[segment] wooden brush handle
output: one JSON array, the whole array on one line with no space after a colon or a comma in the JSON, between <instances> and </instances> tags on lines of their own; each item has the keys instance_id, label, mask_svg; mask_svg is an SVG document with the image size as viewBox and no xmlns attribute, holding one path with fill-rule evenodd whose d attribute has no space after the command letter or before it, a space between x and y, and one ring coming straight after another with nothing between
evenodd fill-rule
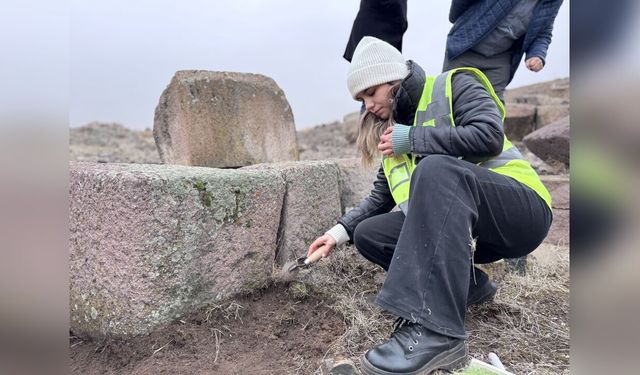
<instances>
[{"instance_id":1,"label":"wooden brush handle","mask_svg":"<svg viewBox=\"0 0 640 375\"><path fill-rule=\"evenodd\" d=\"M323 245L323 246L319 248L308 257L306 258L304 262L305 264L309 264L315 262L321 258L322 258L322 254L324 253L326 245Z\"/></svg>"}]
</instances>

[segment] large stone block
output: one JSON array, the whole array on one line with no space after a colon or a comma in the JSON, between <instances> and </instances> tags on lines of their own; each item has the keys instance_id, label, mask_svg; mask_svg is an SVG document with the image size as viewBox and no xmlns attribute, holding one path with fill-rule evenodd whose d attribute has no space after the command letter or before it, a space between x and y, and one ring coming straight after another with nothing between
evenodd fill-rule
<instances>
[{"instance_id":1,"label":"large stone block","mask_svg":"<svg viewBox=\"0 0 640 375\"><path fill-rule=\"evenodd\" d=\"M544 241L544 243L550 244L556 246L566 246L570 245L570 210L566 209L557 209L553 208L553 220L548 234Z\"/></svg>"},{"instance_id":2,"label":"large stone block","mask_svg":"<svg viewBox=\"0 0 640 375\"><path fill-rule=\"evenodd\" d=\"M279 221L285 190L285 183L278 173L271 171L245 170L225 170L206 168L158 165L70 163L70 310L71 330L76 334L92 336L125 336L149 332L202 305L253 289L267 283L272 271Z\"/></svg>"},{"instance_id":3,"label":"large stone block","mask_svg":"<svg viewBox=\"0 0 640 375\"><path fill-rule=\"evenodd\" d=\"M570 118L567 117L554 123L546 126L526 136L523 141L528 149L547 163L552 165L559 163L569 167L570 161Z\"/></svg>"},{"instance_id":4,"label":"large stone block","mask_svg":"<svg viewBox=\"0 0 640 375\"><path fill-rule=\"evenodd\" d=\"M379 165L376 164L369 168L363 167L359 158L350 158L348 159L337 159L333 160L338 166L340 170L340 196L342 211L343 214L360 203L364 199L368 196L373 188L373 182L375 181Z\"/></svg>"},{"instance_id":5,"label":"large stone block","mask_svg":"<svg viewBox=\"0 0 640 375\"><path fill-rule=\"evenodd\" d=\"M551 195L553 208L564 209L570 209L570 181L568 175L542 175L539 177Z\"/></svg>"},{"instance_id":6,"label":"large stone block","mask_svg":"<svg viewBox=\"0 0 640 375\"><path fill-rule=\"evenodd\" d=\"M265 162L299 160L293 114L284 93L272 79L261 75L240 73L199 71L178 71L162 94L155 112L154 125L154 136L163 163L224 168L245 166Z\"/></svg>"},{"instance_id":7,"label":"large stone block","mask_svg":"<svg viewBox=\"0 0 640 375\"><path fill-rule=\"evenodd\" d=\"M552 201L553 221L548 234L544 242L556 246L568 246L570 242L570 181L568 175L549 175L545 176L540 176L543 183L547 188L551 195Z\"/></svg>"},{"instance_id":8,"label":"large stone block","mask_svg":"<svg viewBox=\"0 0 640 375\"><path fill-rule=\"evenodd\" d=\"M309 245L318 237L335 224L341 215L338 175L339 171L335 163L328 161L302 161L300 162L291 162L264 164L246 167L240 170L269 170L278 172L286 182L286 192L283 209L280 218L280 228L278 236L278 247L276 259L278 265L306 254Z\"/></svg>"},{"instance_id":9,"label":"large stone block","mask_svg":"<svg viewBox=\"0 0 640 375\"><path fill-rule=\"evenodd\" d=\"M535 105L511 103L506 103L506 117L504 123L504 131L509 140L514 141L518 141L522 140L524 136L535 130L536 109Z\"/></svg>"},{"instance_id":10,"label":"large stone block","mask_svg":"<svg viewBox=\"0 0 640 375\"><path fill-rule=\"evenodd\" d=\"M570 106L567 104L563 104L559 105L541 105L537 107L536 122L536 129L542 128L566 117L570 116Z\"/></svg>"}]
</instances>

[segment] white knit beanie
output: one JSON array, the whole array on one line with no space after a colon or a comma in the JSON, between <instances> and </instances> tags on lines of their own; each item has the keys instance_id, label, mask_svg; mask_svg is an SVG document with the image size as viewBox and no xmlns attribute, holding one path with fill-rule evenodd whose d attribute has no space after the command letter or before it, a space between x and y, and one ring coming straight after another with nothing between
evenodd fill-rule
<instances>
[{"instance_id":1,"label":"white knit beanie","mask_svg":"<svg viewBox=\"0 0 640 375\"><path fill-rule=\"evenodd\" d=\"M405 59L397 49L388 43L377 38L369 36L364 36L358 44L353 54L352 60L348 70L347 83L349 91L355 100L357 94L366 89L377 85L393 81L404 79L409 73Z\"/></svg>"}]
</instances>

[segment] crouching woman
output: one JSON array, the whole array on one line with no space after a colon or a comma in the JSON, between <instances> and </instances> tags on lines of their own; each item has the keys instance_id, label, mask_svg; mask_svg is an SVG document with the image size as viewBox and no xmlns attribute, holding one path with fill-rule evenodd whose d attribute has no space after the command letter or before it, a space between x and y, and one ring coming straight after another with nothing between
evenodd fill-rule
<instances>
[{"instance_id":1,"label":"crouching woman","mask_svg":"<svg viewBox=\"0 0 640 375\"><path fill-rule=\"evenodd\" d=\"M349 70L347 84L352 97L364 103L366 110L361 119L357 143L367 164L382 153L382 163L370 195L358 206L344 215L337 224L310 246L308 254L323 250L326 257L335 246L351 241L365 258L387 270L386 280L375 301L379 306L399 317L392 337L367 351L362 359L364 371L369 374L407 374L430 373L438 369L450 370L465 365L468 356L464 323L466 306L493 298L496 286L474 264L524 256L534 250L546 236L552 220L550 195L531 166L505 136L503 131L504 107L485 76L474 68L459 68L429 78L417 63L405 60L399 51L384 41L367 36L357 45ZM401 210L391 212L396 205Z\"/></svg>"}]
</instances>

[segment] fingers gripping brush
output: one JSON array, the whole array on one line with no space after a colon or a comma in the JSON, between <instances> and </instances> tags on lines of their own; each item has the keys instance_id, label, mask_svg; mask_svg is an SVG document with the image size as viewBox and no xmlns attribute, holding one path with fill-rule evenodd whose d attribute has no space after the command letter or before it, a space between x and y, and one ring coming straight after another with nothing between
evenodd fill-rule
<instances>
[{"instance_id":1,"label":"fingers gripping brush","mask_svg":"<svg viewBox=\"0 0 640 375\"><path fill-rule=\"evenodd\" d=\"M325 249L325 246L322 246L313 253L308 257L304 256L297 258L296 260L287 262L283 267L280 273L279 278L280 280L285 282L293 280L296 276L299 270L308 268L310 265L320 259L324 253Z\"/></svg>"}]
</instances>

